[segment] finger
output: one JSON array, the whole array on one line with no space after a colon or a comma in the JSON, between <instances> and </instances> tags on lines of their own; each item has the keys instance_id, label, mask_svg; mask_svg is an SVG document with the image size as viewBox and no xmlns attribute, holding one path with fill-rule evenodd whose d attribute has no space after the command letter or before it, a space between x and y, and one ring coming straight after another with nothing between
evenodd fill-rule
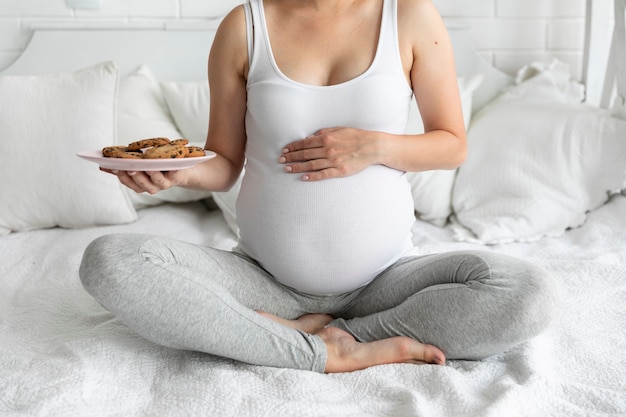
<instances>
[{"instance_id":1,"label":"finger","mask_svg":"<svg viewBox=\"0 0 626 417\"><path fill-rule=\"evenodd\" d=\"M121 171L116 174L120 182L125 186L138 193L141 193L145 191L145 190L135 183L133 179L129 176L127 172L123 171Z\"/></svg>"},{"instance_id":2,"label":"finger","mask_svg":"<svg viewBox=\"0 0 626 417\"><path fill-rule=\"evenodd\" d=\"M99 168L100 171L114 175L118 175L119 171L120 170L114 170L106 168L100 167Z\"/></svg>"},{"instance_id":3,"label":"finger","mask_svg":"<svg viewBox=\"0 0 626 417\"><path fill-rule=\"evenodd\" d=\"M325 180L333 178L337 178L345 176L339 169L333 168L330 168L315 172L310 172L306 174L301 177L302 180L308 182L312 182Z\"/></svg>"},{"instance_id":4,"label":"finger","mask_svg":"<svg viewBox=\"0 0 626 417\"><path fill-rule=\"evenodd\" d=\"M313 148L322 147L325 145L324 138L327 134L339 131L346 128L342 127L332 127L330 128L324 128L317 131L313 134L303 139L292 142L287 145L282 149L282 153L287 153L304 149L309 148Z\"/></svg>"},{"instance_id":5,"label":"finger","mask_svg":"<svg viewBox=\"0 0 626 417\"><path fill-rule=\"evenodd\" d=\"M320 135L311 135L304 139L292 142L285 146L282 150L282 155L287 154L291 152L314 148L318 148L323 146L323 142L321 139Z\"/></svg>"},{"instance_id":6,"label":"finger","mask_svg":"<svg viewBox=\"0 0 626 417\"><path fill-rule=\"evenodd\" d=\"M138 192L147 192L150 194L156 194L160 189L154 184L152 182L149 176L144 172L136 172L132 171L127 173L127 174L131 181L138 186L141 191ZM130 186L132 189L136 190L134 187Z\"/></svg>"},{"instance_id":7,"label":"finger","mask_svg":"<svg viewBox=\"0 0 626 417\"><path fill-rule=\"evenodd\" d=\"M284 171L290 173L298 173L318 171L322 170L327 169L333 166L330 160L324 159L316 159L308 161L299 163L293 163L289 164L284 167Z\"/></svg>"},{"instance_id":8,"label":"finger","mask_svg":"<svg viewBox=\"0 0 626 417\"><path fill-rule=\"evenodd\" d=\"M311 149L307 149L296 151L289 152L284 154L279 157L278 162L281 163L291 163L304 162L313 160L318 159L323 159L328 157L328 151L324 148L315 148Z\"/></svg>"},{"instance_id":9,"label":"finger","mask_svg":"<svg viewBox=\"0 0 626 417\"><path fill-rule=\"evenodd\" d=\"M317 131L311 136L315 136L322 135L342 129L342 127L333 127L329 128L324 128Z\"/></svg>"},{"instance_id":10,"label":"finger","mask_svg":"<svg viewBox=\"0 0 626 417\"><path fill-rule=\"evenodd\" d=\"M169 182L169 186L176 186L180 185L184 178L184 176L187 172L183 170L174 170L176 171L172 171L162 172L165 177Z\"/></svg>"},{"instance_id":11,"label":"finger","mask_svg":"<svg viewBox=\"0 0 626 417\"><path fill-rule=\"evenodd\" d=\"M169 185L169 181L166 177L163 172L157 171L148 171L144 173L149 177L149 178L152 184L153 184L160 189L164 189L165 188Z\"/></svg>"}]
</instances>

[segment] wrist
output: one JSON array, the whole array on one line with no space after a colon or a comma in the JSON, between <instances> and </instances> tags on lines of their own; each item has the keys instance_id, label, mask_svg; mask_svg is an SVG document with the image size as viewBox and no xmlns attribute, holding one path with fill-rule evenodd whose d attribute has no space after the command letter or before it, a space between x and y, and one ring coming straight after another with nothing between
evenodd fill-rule
<instances>
[{"instance_id":1,"label":"wrist","mask_svg":"<svg viewBox=\"0 0 626 417\"><path fill-rule=\"evenodd\" d=\"M374 132L373 139L373 146L374 164L377 164L395 168L398 163L397 157L395 157L394 149L399 138L394 135L382 132Z\"/></svg>"}]
</instances>

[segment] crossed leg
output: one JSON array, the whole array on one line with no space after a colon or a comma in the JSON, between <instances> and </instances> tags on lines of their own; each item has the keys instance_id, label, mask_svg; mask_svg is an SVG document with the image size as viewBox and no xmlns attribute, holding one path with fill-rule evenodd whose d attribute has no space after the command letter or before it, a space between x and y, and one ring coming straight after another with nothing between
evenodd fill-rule
<instances>
[{"instance_id":1,"label":"crossed leg","mask_svg":"<svg viewBox=\"0 0 626 417\"><path fill-rule=\"evenodd\" d=\"M499 353L533 337L547 327L557 309L556 290L549 274L544 270L523 260L488 252L461 251L413 258L405 258L382 274L358 294L346 309L334 315L338 318L331 321L328 315L305 315L296 320L285 320L275 316L265 315L287 326L318 335L324 342L327 350L326 372L342 372L385 363L425 363L442 364L447 359L480 359Z\"/></svg>"},{"instance_id":2,"label":"crossed leg","mask_svg":"<svg viewBox=\"0 0 626 417\"><path fill-rule=\"evenodd\" d=\"M347 372L363 369L373 366L392 363L445 364L445 355L441 350L432 345L421 343L408 337L402 336L392 337L367 343L358 342L350 333L335 327L326 327L334 318L328 314L306 314L294 320L287 320L266 312L256 311L260 314L285 326L301 330L319 336L325 344L327 350L326 373Z\"/></svg>"},{"instance_id":3,"label":"crossed leg","mask_svg":"<svg viewBox=\"0 0 626 417\"><path fill-rule=\"evenodd\" d=\"M506 349L536 334L546 326L555 307L550 281L544 272L523 262L498 256L472 253L444 254L401 262L331 312L336 318L323 314L304 314L319 309L307 297L282 287L257 266L237 255L163 238L132 235L116 235L100 238L86 249L80 272L83 285L100 303L114 313L140 335L159 344L175 348L201 351L253 364L331 372L345 372L387 363L444 363L447 358L478 359ZM273 314L256 312L269 308Z\"/></svg>"},{"instance_id":4,"label":"crossed leg","mask_svg":"<svg viewBox=\"0 0 626 417\"><path fill-rule=\"evenodd\" d=\"M348 308L338 313L329 325L346 331L362 342L372 342L400 335L407 336L422 343L435 345L444 352L447 359L479 360L507 350L535 336L545 329L557 310L556 288L549 273L535 265L520 259L485 251L458 251L403 259L383 273L359 293Z\"/></svg>"}]
</instances>

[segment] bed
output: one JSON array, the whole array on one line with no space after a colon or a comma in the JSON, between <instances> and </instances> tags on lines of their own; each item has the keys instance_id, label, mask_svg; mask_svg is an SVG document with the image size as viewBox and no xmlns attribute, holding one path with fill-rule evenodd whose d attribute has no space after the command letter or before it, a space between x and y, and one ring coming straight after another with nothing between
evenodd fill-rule
<instances>
[{"instance_id":1,"label":"bed","mask_svg":"<svg viewBox=\"0 0 626 417\"><path fill-rule=\"evenodd\" d=\"M84 248L99 235L118 232L156 233L228 250L237 240L236 214L233 208L238 186L223 194L174 190L153 196L131 194L93 164L76 157L77 152L155 135L184 136L197 143L204 140L209 92L205 82L207 55L215 27L201 30L37 30L22 56L0 75L1 176L0 235L0 416L377 416L552 416L577 417L626 416L626 199L621 192L626 178L626 122L609 112L582 104L583 90L561 62L545 65L530 63L515 78L495 70L474 51L462 28L451 28L469 137L470 157L459 170L410 174L417 217L413 229L415 242L421 254L475 248L523 257L551 271L560 291L559 317L542 335L511 350L479 362L449 361L445 366L383 365L352 373L330 375L253 366L203 354L160 347L137 336L90 297L79 283L78 268ZM416 108L408 129L421 129Z\"/></svg>"}]
</instances>

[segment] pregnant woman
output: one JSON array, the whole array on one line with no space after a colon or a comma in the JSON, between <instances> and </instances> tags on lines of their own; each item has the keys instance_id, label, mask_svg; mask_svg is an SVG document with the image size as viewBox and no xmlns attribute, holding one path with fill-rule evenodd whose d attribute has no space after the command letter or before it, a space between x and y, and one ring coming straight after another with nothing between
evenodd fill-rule
<instances>
[{"instance_id":1,"label":"pregnant woman","mask_svg":"<svg viewBox=\"0 0 626 417\"><path fill-rule=\"evenodd\" d=\"M486 252L469 251L417 256L412 243L413 205L406 172L457 168L466 156L466 140L451 44L442 20L430 0L252 0L235 8L220 24L207 66L212 99L206 148L218 156L191 169L164 173L109 171L134 191L153 193L175 186L214 191L228 190L246 167L236 209L240 236L238 246L229 252L149 235L112 235L99 238L87 248L79 271L84 286L98 301L143 337L165 346L210 353L253 364L328 372L346 372L386 363L444 364L446 359L480 359L506 350L538 334L550 321L554 308L552 284L548 273L516 259ZM425 127L425 134L404 135L412 96L415 95Z\"/></svg>"}]
</instances>

